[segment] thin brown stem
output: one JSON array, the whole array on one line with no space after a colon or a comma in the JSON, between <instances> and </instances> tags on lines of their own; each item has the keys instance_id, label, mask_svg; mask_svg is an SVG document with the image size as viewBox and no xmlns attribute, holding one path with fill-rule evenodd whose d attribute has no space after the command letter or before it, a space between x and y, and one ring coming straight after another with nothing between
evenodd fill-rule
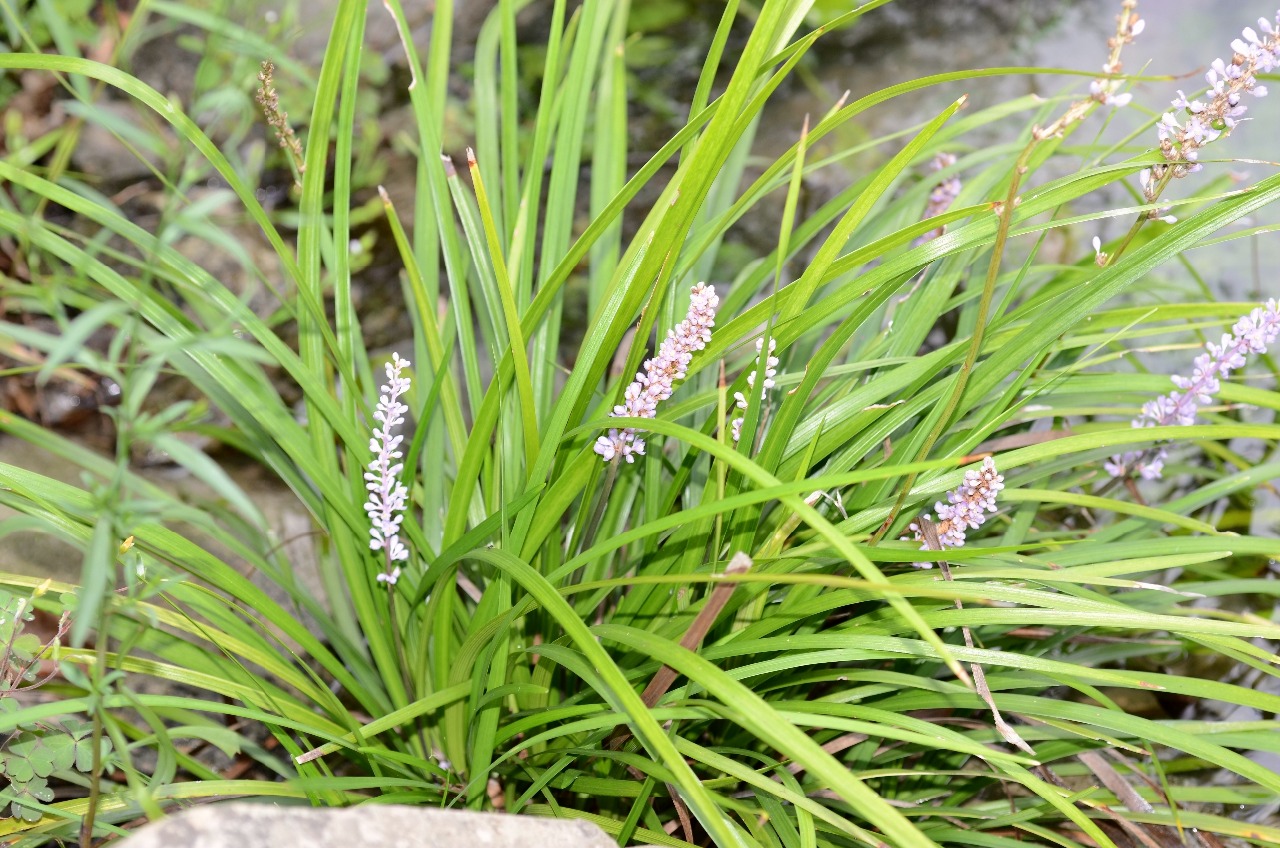
<instances>
[{"instance_id":1,"label":"thin brown stem","mask_svg":"<svg viewBox=\"0 0 1280 848\"><path fill-rule=\"evenodd\" d=\"M691 651L696 651L719 616L736 588L736 583L726 582L716 584L703 606L679 641L680 646ZM675 682L677 673L667 665L662 665L643 692L641 698L647 708L652 709ZM723 572L725 576L747 573L753 563L750 557L742 552L737 552ZM606 744L609 749L618 751L631 735L624 728L616 731Z\"/></svg>"},{"instance_id":2,"label":"thin brown stem","mask_svg":"<svg viewBox=\"0 0 1280 848\"><path fill-rule=\"evenodd\" d=\"M1003 718L993 698L983 670L980 664L974 662L970 664L972 680L962 681L976 691L991 711L995 727L1005 741L1032 757L1036 757L1035 752ZM927 518L922 515L917 521L928 550L942 550L936 526ZM948 561L940 560L938 566L945 582L954 582ZM975 642L967 625L962 625L961 629L966 646L971 650L975 649ZM964 610L962 601L957 597L953 603L958 610Z\"/></svg>"},{"instance_id":3,"label":"thin brown stem","mask_svg":"<svg viewBox=\"0 0 1280 848\"><path fill-rule=\"evenodd\" d=\"M974 661L969 665L973 678L973 686L991 711L995 727L1005 741L1032 757L1037 757L1036 753L1022 738L1013 727L1004 720L994 700L981 665ZM975 649L975 643L968 625L963 625L961 629L966 646L971 649ZM953 580L949 565L946 561L939 561L938 565L945 581L952 582ZM962 602L958 598L953 602L958 610L964 610Z\"/></svg>"}]
</instances>

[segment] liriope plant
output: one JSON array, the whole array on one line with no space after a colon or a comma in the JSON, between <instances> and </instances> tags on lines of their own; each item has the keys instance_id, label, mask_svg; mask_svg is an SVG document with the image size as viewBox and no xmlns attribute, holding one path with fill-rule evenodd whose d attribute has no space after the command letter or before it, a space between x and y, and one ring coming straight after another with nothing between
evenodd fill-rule
<instances>
[{"instance_id":1,"label":"liriope plant","mask_svg":"<svg viewBox=\"0 0 1280 848\"><path fill-rule=\"evenodd\" d=\"M288 230L182 107L118 69L71 55L7 53L0 64L109 85L155 112L230 188L279 258L281 308L297 329L296 349L209 272L74 179L0 159L9 193L64 208L100 229L90 240L25 207L0 206L0 227L33 258L34 279L8 285L21 308L51 316L58 333L14 325L5 336L46 374L75 369L106 376L120 387L115 454L108 458L5 412L0 429L83 468L83 486L54 481L31 466L0 465L0 501L21 515L5 528L53 532L86 552L78 597L56 697L0 715L0 732L64 716L86 716L120 761L117 770L96 762L83 790L41 805L41 819L0 825L20 845L83 832L83 842L195 798L276 797L314 804L417 803L590 819L625 845L1161 845L1181 833L1280 842L1276 829L1228 813L1272 804L1280 779L1245 753L1269 747L1273 726L1133 709L1135 695L1276 712L1274 626L1247 610L1276 590L1265 569L1277 543L1247 526L1257 488L1279 470L1238 447L1246 439L1272 452L1280 429L1241 410L1280 410L1275 384L1218 379L1272 342L1272 304L1150 302L1138 289L1150 275L1280 197L1277 177L1228 193L1205 173L1172 222L1165 188L1194 167L1201 143L1229 148L1245 72L1265 72L1275 50L1270 26L1250 31L1197 95L1120 148L1079 138L1094 111L1132 106L1120 53L1143 29L1133 0L1122 3L1101 78L1048 99L1026 97L967 113L963 97L919 125L815 159L860 114L939 84L1048 69L958 70L837 102L759 171L747 169L764 108L818 41L885 2L815 23L808 2L764 0L727 78L717 78L742 8L727 3L680 129L657 151L630 151L627 2L549 3L543 54L520 52L516 0L503 0L478 36L471 108L478 121L465 171L442 155L453 7L438 2L426 62L405 42L417 155L411 227L384 190L378 203L398 252L413 344L388 358L366 349L349 246L362 196L352 169L365 7L339 2L310 111L262 95L301 185ZM320 593L310 591L263 513L222 470L175 435L196 431L248 456L287 485L316 528ZM1168 376L1132 372L1124 358L1153 336L1216 333L1249 315L1180 388L1206 416L1127 427L1134 408L1168 393ZM195 509L129 467L132 448L164 449L218 495ZM772 196L783 198L776 242L725 279L724 237ZM1134 216L1122 242L1052 257L1045 238L1115 213ZM852 174L847 188L805 216L798 207L806 178L837 165ZM144 402L161 373L183 379L205 403L154 413ZM1115 185L1132 187L1138 210L1069 215L1072 203ZM242 780L186 752L183 739L211 740L240 757ZM1127 472L1161 445L1175 446L1167 480L1135 482ZM301 418L277 393L269 368L301 390ZM1208 658L1232 668L1232 680L1204 679L1192 664ZM81 343L102 326L122 339L103 354ZM539 81L533 107L521 109L522 70ZM183 685L169 694L138 689L140 676ZM401 32L409 31L399 0L387 2ZM14 590L39 580L6 574Z\"/></svg>"}]
</instances>

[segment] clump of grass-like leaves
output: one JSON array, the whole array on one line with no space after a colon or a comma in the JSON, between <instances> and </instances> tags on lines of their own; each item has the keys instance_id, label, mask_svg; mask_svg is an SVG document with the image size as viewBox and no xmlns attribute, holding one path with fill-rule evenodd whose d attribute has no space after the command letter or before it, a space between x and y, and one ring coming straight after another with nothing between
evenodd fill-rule
<instances>
[{"instance_id":1,"label":"clump of grass-like leaves","mask_svg":"<svg viewBox=\"0 0 1280 848\"><path fill-rule=\"evenodd\" d=\"M1141 28L1127 1L1101 82L961 113L963 98L921 124L815 161L812 150L862 113L939 84L1048 69L957 70L837 103L759 171L746 169L765 105L820 38L884 3L877 0L817 26L796 0L763 0L738 56L725 56L740 4L728 2L679 133L637 167L629 146L628 3L550 1L542 53L517 50L517 2L499 2L476 46L471 104L477 132L466 169L442 157L453 4L438 1L426 57L406 44L418 158L412 220L381 195L415 332L406 359L407 438L373 445L407 490L403 521L383 517L408 556L370 549L365 472L385 358L367 351L353 299L354 159L365 4L340 1L310 110L288 103L301 190L287 215L264 210L251 171L233 164L180 105L116 68L67 53L0 54L0 68L57 73L84 104L104 85L150 109L232 192L278 256L279 318L296 328L296 349L238 294L94 189L15 150L0 160L0 228L27 256L28 277L6 280L8 305L52 322L5 331L42 378L82 371L119 385L112 458L2 411L0 430L81 466L83 485L59 483L30 466L0 465L0 502L22 514L9 528L54 533L85 551L79 594L61 679L0 719L0 733L61 717L85 716L112 745L118 768L39 808L40 819L0 822L7 839L102 834L191 798L274 797L319 804L416 803L590 819L626 845L1157 845L1193 832L1269 844L1280 830L1225 812L1275 803L1280 778L1245 754L1274 748L1275 725L1136 710L1137 696L1280 711L1268 688L1198 677L1192 667L1208 660L1274 679L1280 627L1247 611L1277 589L1266 568L1278 542L1248 530L1257 487L1278 476L1275 382L1229 380L1193 427L1128 427L1139 405L1170 390L1167 376L1127 365L1131 348L1214 338L1257 304L1157 300L1140 289L1158 269L1280 197L1280 176L1229 192L1209 172L1191 176L1171 225L1162 193L1176 169L1151 128L1118 144L1077 131L1093 111L1122 105L1119 51ZM248 456L290 488L315 525L321 595L308 590L266 518L224 471L178 436L195 432ZM688 309L691 287L713 282L719 295L710 341L680 348L674 391L651 408L623 393ZM930 544L928 511L988 455L1004 478L996 509L962 546ZM776 243L725 280L724 238L769 196L784 198ZM134 447L158 448L211 486L216 498L192 506L149 482L128 464ZM1133 232L1106 250L1050 254L1047 236L1111 214L1133 219ZM1109 457L1170 442L1165 482L1111 482ZM801 220L796 210L804 181L823 168L848 172L847 187ZM1076 200L1127 185L1136 208L1068 217ZM158 411L145 402L157 379L181 379L198 401ZM186 751L185 740L206 740L239 757L235 776ZM644 453L592 449L629 428L646 441ZM279 396L279 373L305 398L297 412ZM531 75L541 88L526 111L517 86ZM104 353L83 343L102 327L115 339ZM182 685L171 693L136 687L145 676ZM92 224L71 229L52 207ZM4 574L13 591L39 582ZM1138 182L1154 165L1159 192ZM387 5L407 33L400 0Z\"/></svg>"}]
</instances>

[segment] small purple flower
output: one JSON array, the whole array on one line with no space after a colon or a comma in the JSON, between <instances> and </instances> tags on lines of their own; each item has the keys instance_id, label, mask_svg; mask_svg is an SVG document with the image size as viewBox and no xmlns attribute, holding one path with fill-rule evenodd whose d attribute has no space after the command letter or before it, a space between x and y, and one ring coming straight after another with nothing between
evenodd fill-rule
<instances>
[{"instance_id":1,"label":"small purple flower","mask_svg":"<svg viewBox=\"0 0 1280 848\"><path fill-rule=\"evenodd\" d=\"M1141 414L1131 422L1133 427L1171 426L1189 426L1195 423L1199 408L1212 402L1213 395L1220 390L1221 380L1244 365L1248 353L1264 353L1280 334L1280 304L1275 298L1236 321L1231 334L1223 334L1220 343L1206 343L1204 352L1195 358L1191 377L1175 375L1170 379L1178 389L1144 404ZM1145 480L1161 478L1167 452L1164 447L1146 451L1133 451L1111 457L1104 467L1113 477L1125 476L1136 470Z\"/></svg>"},{"instance_id":2,"label":"small purple flower","mask_svg":"<svg viewBox=\"0 0 1280 848\"><path fill-rule=\"evenodd\" d=\"M1100 237L1094 236L1091 241L1095 252L1095 263L1100 266L1105 266L1109 259L1109 254L1101 250L1102 244Z\"/></svg>"},{"instance_id":3,"label":"small purple flower","mask_svg":"<svg viewBox=\"0 0 1280 848\"><path fill-rule=\"evenodd\" d=\"M616 417L655 418L657 403L671 396L675 382L685 378L693 353L704 348L710 340L718 299L713 286L699 283L692 288L690 305L686 318L669 332L661 344L657 355L644 363L644 369L625 390L624 403L616 405L611 414ZM633 428L610 429L607 434L598 438L592 449L606 462L622 457L630 464L636 454L644 454L645 443Z\"/></svg>"},{"instance_id":4,"label":"small purple flower","mask_svg":"<svg viewBox=\"0 0 1280 848\"><path fill-rule=\"evenodd\" d=\"M1183 90L1178 90L1176 98L1172 101L1172 105L1176 108L1181 108L1192 114L1198 114L1204 111L1205 106L1203 102L1196 100L1192 101L1188 101Z\"/></svg>"},{"instance_id":5,"label":"small purple flower","mask_svg":"<svg viewBox=\"0 0 1280 848\"><path fill-rule=\"evenodd\" d=\"M393 587L402 572L395 563L408 560L409 552L400 539L399 532L408 495L407 487L397 479L404 466L400 463L392 463L403 456L398 449L404 437L392 433L404 420L408 407L398 399L409 390L410 379L401 374L411 363L394 354L386 366L387 383L382 387L374 418L378 425L372 432L369 449L376 455L364 475L369 495L364 507L371 521L371 551L385 551L386 569L376 577L378 581Z\"/></svg>"},{"instance_id":6,"label":"small purple flower","mask_svg":"<svg viewBox=\"0 0 1280 848\"><path fill-rule=\"evenodd\" d=\"M921 521L912 522L907 528L912 535L902 537L903 541L913 539L921 543L921 550L944 550L961 547L966 543L966 530L976 529L984 523L988 513L997 512L996 497L1004 487L1004 477L998 473L993 457L987 456L979 468L966 470L963 483L947 495L947 503L937 502L934 507L938 518L933 522L939 547L935 548L926 538ZM931 568L933 563L914 563L919 568ZM932 520L930 515L924 514L923 519Z\"/></svg>"}]
</instances>

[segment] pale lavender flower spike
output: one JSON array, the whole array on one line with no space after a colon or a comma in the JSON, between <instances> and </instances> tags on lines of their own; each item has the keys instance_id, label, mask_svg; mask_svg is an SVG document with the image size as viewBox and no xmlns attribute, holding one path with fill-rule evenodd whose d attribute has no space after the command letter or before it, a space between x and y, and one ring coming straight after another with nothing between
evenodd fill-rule
<instances>
[{"instance_id":1,"label":"pale lavender flower spike","mask_svg":"<svg viewBox=\"0 0 1280 848\"><path fill-rule=\"evenodd\" d=\"M402 422L409 408L398 399L409 390L410 379L401 374L411 363L393 353L392 360L386 364L386 382L382 388L374 417L378 425L372 432L369 449L376 455L364 475L369 495L364 507L371 521L371 551L385 551L386 569L376 577L378 581L393 587L402 572L397 563L408 559L410 553L400 539L399 533L408 494L406 486L398 480L403 464L393 462L403 457L399 448L404 436L392 434Z\"/></svg>"},{"instance_id":2,"label":"pale lavender flower spike","mask_svg":"<svg viewBox=\"0 0 1280 848\"><path fill-rule=\"evenodd\" d=\"M939 547L935 549L926 537L921 521L912 522L907 528L912 535L901 537L905 540L913 539L921 543L921 550L944 550L961 547L966 543L966 530L976 529L984 523L988 513L997 512L996 497L1004 487L1004 477L998 473L993 457L987 456L980 467L966 471L963 484L948 493L947 503L939 502L935 503L936 521L927 514L922 517L933 522ZM914 563L919 568L931 568L933 563Z\"/></svg>"},{"instance_id":3,"label":"pale lavender flower spike","mask_svg":"<svg viewBox=\"0 0 1280 848\"><path fill-rule=\"evenodd\" d=\"M719 302L713 286L699 283L692 287L690 305L686 318L670 331L661 344L657 355L644 363L644 369L626 389L623 403L615 406L611 414L616 417L655 418L657 404L671 396L675 382L685 378L693 353L704 348L711 338L715 312ZM645 443L633 428L610 429L607 434L598 438L592 449L606 461L623 458L629 463L634 462L635 455L644 453Z\"/></svg>"},{"instance_id":4,"label":"pale lavender flower spike","mask_svg":"<svg viewBox=\"0 0 1280 848\"><path fill-rule=\"evenodd\" d=\"M945 213L952 205L957 198L962 188L962 181L954 175L938 182L931 191L926 209L921 220L926 220ZM931 170L938 172L954 165L957 161L955 154L940 151L931 162ZM944 234L946 227L941 226L920 236L913 242L913 246L924 244Z\"/></svg>"},{"instance_id":5,"label":"pale lavender flower spike","mask_svg":"<svg viewBox=\"0 0 1280 848\"><path fill-rule=\"evenodd\" d=\"M733 441L738 442L741 436L741 428L745 422L745 413L749 408L750 395L753 391L759 370L758 358L763 346L763 339L756 340L757 366L747 377L748 393L735 392L735 407L744 414L731 421L731 430ZM767 398L768 390L774 387L779 359L773 355L776 349L776 339L769 338L769 353L766 360L765 378L763 382L761 400Z\"/></svg>"},{"instance_id":6,"label":"pale lavender flower spike","mask_svg":"<svg viewBox=\"0 0 1280 848\"><path fill-rule=\"evenodd\" d=\"M1188 426L1195 423L1198 409L1212 401L1212 396L1220 390L1220 378L1227 378L1232 371L1243 367L1248 353L1264 353L1280 334L1280 303L1274 298L1237 321L1231 334L1224 334L1219 344L1210 342L1205 345L1206 352L1196 357L1191 378L1174 375L1171 380L1182 392L1174 391L1146 403L1141 414L1131 422L1133 427L1172 426ZM1136 470L1144 479L1160 479L1168 452L1161 446L1153 450L1129 452L1111 457L1104 467L1114 477L1124 476Z\"/></svg>"},{"instance_id":7,"label":"pale lavender flower spike","mask_svg":"<svg viewBox=\"0 0 1280 848\"><path fill-rule=\"evenodd\" d=\"M1102 67L1103 72L1109 74L1119 74L1123 70L1119 58L1119 48L1130 43L1144 31L1146 22L1134 12L1137 4L1135 0L1125 0L1121 14L1117 19L1118 28L1116 35L1108 43L1112 50L1112 57ZM1133 98L1131 93L1119 91L1123 84L1123 80L1099 78L1092 81L1090 85L1091 97L1101 104L1115 108L1121 108L1129 104Z\"/></svg>"},{"instance_id":8,"label":"pale lavender flower spike","mask_svg":"<svg viewBox=\"0 0 1280 848\"><path fill-rule=\"evenodd\" d=\"M1149 201L1155 201L1156 187L1167 170L1177 179L1200 169L1197 161L1199 148L1230 132L1240 121L1246 110L1242 97L1246 94L1258 97L1265 96L1268 90L1256 80L1256 74L1269 72L1280 65L1280 11L1273 22L1261 17L1258 22L1259 32L1246 26L1241 37L1231 43L1232 55L1230 60L1214 59L1205 77L1209 87L1204 101L1188 99L1181 90L1172 102L1175 111L1165 112L1157 126L1161 150L1168 163L1154 166L1143 178L1143 187Z\"/></svg>"},{"instance_id":9,"label":"pale lavender flower spike","mask_svg":"<svg viewBox=\"0 0 1280 848\"><path fill-rule=\"evenodd\" d=\"M959 177L953 175L935 183L929 195L928 202L921 220L928 220L943 214L948 210L958 197L963 186ZM930 169L936 173L954 165L957 160L955 155L947 152L938 152L930 163ZM914 248L941 237L946 231L946 226L942 225L919 236L911 243ZM898 306L904 303L918 290L924 279L923 273L917 276L910 290L896 301ZM893 324L892 312L886 314L884 326L886 330L891 329Z\"/></svg>"}]
</instances>

